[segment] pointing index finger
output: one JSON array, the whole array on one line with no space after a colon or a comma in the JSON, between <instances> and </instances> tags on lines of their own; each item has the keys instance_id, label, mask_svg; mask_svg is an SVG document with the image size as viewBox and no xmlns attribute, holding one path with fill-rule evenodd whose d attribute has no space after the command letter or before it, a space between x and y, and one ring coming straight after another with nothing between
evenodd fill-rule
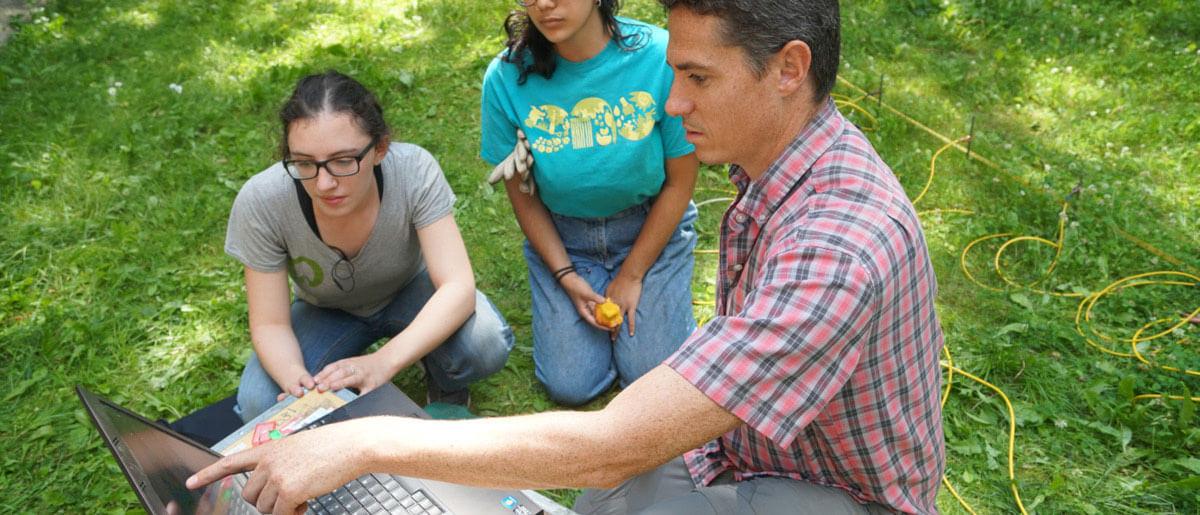
<instances>
[{"instance_id":1,"label":"pointing index finger","mask_svg":"<svg viewBox=\"0 0 1200 515\"><path fill-rule=\"evenodd\" d=\"M187 479L186 484L187 488L194 490L203 487L229 475L253 469L257 464L258 459L256 449L252 449L237 453L223 458L196 473Z\"/></svg>"}]
</instances>

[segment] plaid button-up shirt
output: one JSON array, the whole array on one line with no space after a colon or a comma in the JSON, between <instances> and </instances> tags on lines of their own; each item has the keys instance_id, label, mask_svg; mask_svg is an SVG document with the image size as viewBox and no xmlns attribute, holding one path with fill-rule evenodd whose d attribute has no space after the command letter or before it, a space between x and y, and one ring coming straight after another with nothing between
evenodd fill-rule
<instances>
[{"instance_id":1,"label":"plaid button-up shirt","mask_svg":"<svg viewBox=\"0 0 1200 515\"><path fill-rule=\"evenodd\" d=\"M666 363L719 405L740 418L745 424L685 456L695 483L705 485L727 470L739 481L764 476L783 476L843 489L862 502L875 502L901 512L932 513L945 459L939 395L940 375L938 357L944 340L934 308L936 281L918 218L901 185L861 132L828 101L789 147L756 182L735 165L728 171L739 195L722 220L716 316L688 339Z\"/></svg>"}]
</instances>

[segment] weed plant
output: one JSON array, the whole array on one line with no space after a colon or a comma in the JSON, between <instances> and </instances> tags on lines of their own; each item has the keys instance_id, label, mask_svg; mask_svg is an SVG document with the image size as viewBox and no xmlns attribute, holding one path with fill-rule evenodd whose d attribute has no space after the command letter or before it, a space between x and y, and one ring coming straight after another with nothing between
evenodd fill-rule
<instances>
[{"instance_id":1,"label":"weed plant","mask_svg":"<svg viewBox=\"0 0 1200 515\"><path fill-rule=\"evenodd\" d=\"M465 0L276 1L52 0L22 23L0 52L0 358L6 365L0 392L0 512L118 512L138 510L137 502L76 400L71 387L79 383L149 416L172 420L232 393L250 349L240 265L221 252L229 207L242 182L278 158L276 110L299 76L332 67L351 74L378 92L399 138L425 147L438 158L458 199L456 210L479 282L516 329L518 345L504 370L473 388L477 412L494 416L556 409L532 375L529 299L519 231L504 195L482 182L488 168L478 157L479 87L484 68L502 46L501 20L512 2ZM1200 274L1200 94L1193 83L1200 74L1200 11L1191 0L1136 2L1020 0L870 0L843 3L843 95L861 97L858 87L883 94L857 101L870 115L852 114L912 195L923 187L940 141L890 110L889 106L952 139L966 135L974 117L972 152L998 165L994 169L953 150L942 155L930 190L919 206L940 283L938 307L956 366L998 385L1012 400L1016 416L1015 476L1026 509L1046 513L1195 513L1200 511L1200 432L1191 401L1134 400L1142 392L1190 396L1200 393L1199 378L1102 353L1077 334L1073 318L1080 299L1005 287L991 267L1000 239L982 243L967 256L967 267L984 287L968 281L959 268L962 249L974 239L998 232L1055 239L1062 200L1077 184L1056 269L1037 286L1051 293L1092 293L1127 275L1160 269ZM1016 512L1007 472L1007 410L993 391L956 375L944 412L949 480L980 514ZM1127 339L1143 324L1200 307L1200 288L1157 286L1116 291L1095 308L1095 329ZM720 217L732 190L720 168L704 168L699 183L701 249L715 249ZM1186 325L1169 338L1142 344L1147 357L1196 370L1200 327ZM1018 284L1039 280L1056 253L1045 245L1015 244L1004 253L1002 267ZM700 253L694 285L697 317L705 321L711 314L716 255ZM628 0L624 14L662 24L663 12L650 0ZM416 399L424 396L420 376L408 370L396 382ZM949 514L964 511L943 488L938 507ZM549 492L568 503L575 490Z\"/></svg>"}]
</instances>

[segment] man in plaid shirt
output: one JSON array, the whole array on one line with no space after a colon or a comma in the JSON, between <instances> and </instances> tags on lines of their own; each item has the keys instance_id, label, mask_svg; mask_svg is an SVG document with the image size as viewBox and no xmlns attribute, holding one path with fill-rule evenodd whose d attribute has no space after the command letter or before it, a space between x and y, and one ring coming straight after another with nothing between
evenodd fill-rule
<instances>
[{"instance_id":1,"label":"man in plaid shirt","mask_svg":"<svg viewBox=\"0 0 1200 515\"><path fill-rule=\"evenodd\" d=\"M680 117L701 161L732 164L729 175L739 194L722 221L716 317L694 333L673 356L625 389L600 412L561 412L460 421L438 421L377 417L326 426L225 458L187 482L193 488L239 470L254 470L243 494L265 511L287 512L367 471L386 472L477 485L531 488L604 487L581 495L575 509L587 513L933 513L944 462L937 359L943 338L933 306L936 284L919 221L897 180L860 131L840 115L829 97L839 64L840 22L836 0L660 0L669 10L668 60L677 72L666 110ZM535 3L546 10L569 1Z\"/></svg>"}]
</instances>

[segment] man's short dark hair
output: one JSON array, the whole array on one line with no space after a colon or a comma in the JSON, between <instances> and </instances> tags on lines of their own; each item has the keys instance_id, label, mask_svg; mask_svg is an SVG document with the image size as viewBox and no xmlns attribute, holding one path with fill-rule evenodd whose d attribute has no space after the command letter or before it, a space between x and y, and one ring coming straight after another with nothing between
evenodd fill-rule
<instances>
[{"instance_id":1,"label":"man's short dark hair","mask_svg":"<svg viewBox=\"0 0 1200 515\"><path fill-rule=\"evenodd\" d=\"M835 85L840 55L840 22L838 0L658 0L666 9L683 8L701 15L713 15L721 20L723 30L721 36L726 43L744 50L751 68L760 77L765 72L767 61L789 41L798 40L805 42L811 48L812 58L810 71L815 83L815 100L820 101L830 93Z\"/></svg>"}]
</instances>

